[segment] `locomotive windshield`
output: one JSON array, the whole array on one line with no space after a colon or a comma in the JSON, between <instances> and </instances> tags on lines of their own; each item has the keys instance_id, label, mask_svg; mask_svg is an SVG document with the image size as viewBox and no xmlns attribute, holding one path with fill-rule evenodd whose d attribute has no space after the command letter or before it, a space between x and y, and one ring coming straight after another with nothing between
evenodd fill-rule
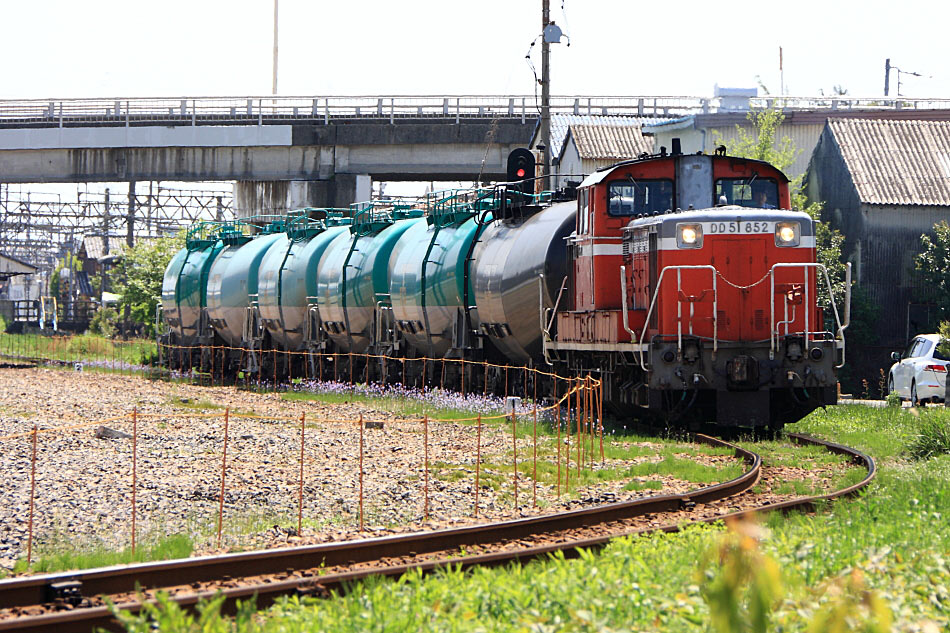
<instances>
[{"instance_id":1,"label":"locomotive windshield","mask_svg":"<svg viewBox=\"0 0 950 633\"><path fill-rule=\"evenodd\" d=\"M778 208L778 185L774 179L753 177L749 179L732 179L726 178L717 180L714 204L720 203L722 195L726 197L726 204L748 207L772 209Z\"/></svg>"},{"instance_id":2,"label":"locomotive windshield","mask_svg":"<svg viewBox=\"0 0 950 633\"><path fill-rule=\"evenodd\" d=\"M609 194L608 215L613 216L628 216L658 212L662 213L672 209L673 203L673 181L668 179L636 180L629 179L621 181L617 181L609 183Z\"/></svg>"}]
</instances>

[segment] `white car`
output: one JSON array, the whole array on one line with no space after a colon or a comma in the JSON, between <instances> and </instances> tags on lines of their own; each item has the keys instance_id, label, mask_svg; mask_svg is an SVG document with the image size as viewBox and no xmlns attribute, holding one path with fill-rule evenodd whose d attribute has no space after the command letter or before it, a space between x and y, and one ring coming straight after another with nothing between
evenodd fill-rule
<instances>
[{"instance_id":1,"label":"white car","mask_svg":"<svg viewBox=\"0 0 950 633\"><path fill-rule=\"evenodd\" d=\"M935 334L917 335L910 343L902 356L899 352L892 352L892 359L896 361L889 371L888 393L897 393L901 399L908 399L914 405L930 402L943 402L945 395L949 358L937 350L941 337Z\"/></svg>"}]
</instances>

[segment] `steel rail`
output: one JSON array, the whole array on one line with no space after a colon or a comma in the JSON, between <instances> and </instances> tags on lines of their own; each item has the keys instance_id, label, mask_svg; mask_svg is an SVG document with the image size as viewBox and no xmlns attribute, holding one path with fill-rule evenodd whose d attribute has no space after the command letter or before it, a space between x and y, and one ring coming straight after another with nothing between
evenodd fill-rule
<instances>
[{"instance_id":1,"label":"steel rail","mask_svg":"<svg viewBox=\"0 0 950 633\"><path fill-rule=\"evenodd\" d=\"M761 464L759 456L733 445L706 436L697 436L697 441L733 447L737 455L752 465L747 472L734 480L681 495L671 495L534 518L410 535L177 561L160 562L82 572L36 576L0 581L0 607L9 607L11 600L22 606L41 604L48 594L50 583L79 580L88 596L92 587L103 587L97 593L129 593L131 580L143 588L180 587L202 582L318 568L313 562L319 559L324 566L355 565L385 558L396 558L514 539L661 512L680 510L690 502L707 503L747 491L759 480ZM322 576L295 577L266 583L195 592L171 598L182 607L189 607L221 590L231 610L236 601L256 597L258 607L269 605L279 596L290 594L319 596L345 591L350 583L373 575L399 576L412 569L426 572L450 565L465 569L475 566L490 566L541 557L560 550L570 558L584 549L601 547L619 536L678 531L689 525L751 516L760 511L813 511L820 502L855 494L868 485L877 472L872 457L845 446L793 433L789 438L798 443L820 445L835 453L848 455L853 463L863 464L868 472L862 481L838 491L735 512L688 523L641 528L613 534L521 549L441 560L432 560L382 567L370 567ZM86 631L95 626L121 631L108 608L101 606L0 621L0 630L40 630L55 627L58 633ZM121 609L135 613L142 608L142 602L123 603Z\"/></svg>"},{"instance_id":2,"label":"steel rail","mask_svg":"<svg viewBox=\"0 0 950 633\"><path fill-rule=\"evenodd\" d=\"M381 558L430 552L520 538L541 533L583 527L600 523L679 509L690 503L706 503L735 495L753 487L760 477L761 459L756 454L718 439L698 434L695 440L709 445L733 448L736 456L749 464L748 470L737 478L683 494L665 495L609 504L554 514L433 531L304 546L109 567L91 570L27 576L0 581L0 609L41 604L48 601L51 586L63 582L81 582L84 596L133 591L136 585L145 590L181 584L186 576L189 582L205 582L230 577L248 576L285 572L288 568L306 569L366 562Z\"/></svg>"}]
</instances>

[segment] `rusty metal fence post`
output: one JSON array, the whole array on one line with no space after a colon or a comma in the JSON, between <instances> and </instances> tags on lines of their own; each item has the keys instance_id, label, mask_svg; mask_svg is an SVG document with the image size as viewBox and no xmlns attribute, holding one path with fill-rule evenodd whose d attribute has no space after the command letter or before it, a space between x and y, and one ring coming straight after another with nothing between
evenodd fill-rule
<instances>
[{"instance_id":1,"label":"rusty metal fence post","mask_svg":"<svg viewBox=\"0 0 950 633\"><path fill-rule=\"evenodd\" d=\"M511 416L513 440L513 475L514 497L514 507L517 512L518 506L518 481L517 458L517 442L516 419L514 408L512 406Z\"/></svg>"},{"instance_id":2,"label":"rusty metal fence post","mask_svg":"<svg viewBox=\"0 0 950 633\"><path fill-rule=\"evenodd\" d=\"M475 497L474 516L478 517L479 490L480 486L480 463L481 441L481 424L482 422L481 413L478 413L477 418L477 440L476 451L475 474Z\"/></svg>"},{"instance_id":3,"label":"rusty metal fence post","mask_svg":"<svg viewBox=\"0 0 950 633\"><path fill-rule=\"evenodd\" d=\"M576 391L575 395L576 407L575 414L576 418L575 422L577 434L577 456L576 460L577 474L577 484L580 485L580 472L582 461L582 430L581 383L579 378L575 384Z\"/></svg>"},{"instance_id":4,"label":"rusty metal fence post","mask_svg":"<svg viewBox=\"0 0 950 633\"><path fill-rule=\"evenodd\" d=\"M359 421L359 529L361 533L364 529L364 506L363 471L364 439L364 425L363 414L360 412ZM349 358L352 360L352 356Z\"/></svg>"},{"instance_id":5,"label":"rusty metal fence post","mask_svg":"<svg viewBox=\"0 0 950 633\"><path fill-rule=\"evenodd\" d=\"M34 423L31 435L31 442L32 446L31 457L31 485L28 524L28 539L27 566L30 567L32 560L32 548L33 534L36 472L37 438L37 427Z\"/></svg>"},{"instance_id":6,"label":"rusty metal fence post","mask_svg":"<svg viewBox=\"0 0 950 633\"><path fill-rule=\"evenodd\" d=\"M302 536L303 493L304 477L305 438L305 411L301 415L301 430L299 482L298 495L298 526L297 530L298 536Z\"/></svg>"},{"instance_id":7,"label":"rusty metal fence post","mask_svg":"<svg viewBox=\"0 0 950 633\"><path fill-rule=\"evenodd\" d=\"M131 551L134 556L136 547L136 529L137 507L136 499L137 491L137 407L134 406L132 416L133 427L132 442L132 517L131 540Z\"/></svg>"},{"instance_id":8,"label":"rusty metal fence post","mask_svg":"<svg viewBox=\"0 0 950 633\"><path fill-rule=\"evenodd\" d=\"M222 460L221 485L221 489L219 503L219 510L217 536L217 547L220 548L221 544L223 524L223 511L225 492L226 471L227 459L228 434L229 418L229 407L226 407L224 417L224 436Z\"/></svg>"},{"instance_id":9,"label":"rusty metal fence post","mask_svg":"<svg viewBox=\"0 0 950 633\"><path fill-rule=\"evenodd\" d=\"M602 375L600 384L597 391L598 419L600 443L600 447L602 466L605 462L605 457L603 439L603 377Z\"/></svg>"},{"instance_id":10,"label":"rusty metal fence post","mask_svg":"<svg viewBox=\"0 0 950 633\"><path fill-rule=\"evenodd\" d=\"M424 517L425 521L429 521L429 454L428 431L428 415L424 415L423 421L424 439Z\"/></svg>"},{"instance_id":11,"label":"rusty metal fence post","mask_svg":"<svg viewBox=\"0 0 950 633\"><path fill-rule=\"evenodd\" d=\"M561 404L558 398L557 378L555 376L554 385L554 396L556 403L557 446L557 476L556 493L558 499L560 497L561 485Z\"/></svg>"},{"instance_id":12,"label":"rusty metal fence post","mask_svg":"<svg viewBox=\"0 0 950 633\"><path fill-rule=\"evenodd\" d=\"M533 479L532 483L533 487L533 507L537 508L537 406L536 401L533 410Z\"/></svg>"}]
</instances>

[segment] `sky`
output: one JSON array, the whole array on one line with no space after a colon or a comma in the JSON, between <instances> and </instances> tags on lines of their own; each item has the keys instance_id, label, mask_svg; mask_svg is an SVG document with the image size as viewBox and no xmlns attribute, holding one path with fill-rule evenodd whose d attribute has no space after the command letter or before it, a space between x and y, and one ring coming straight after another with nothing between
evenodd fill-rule
<instances>
[{"instance_id":1,"label":"sky","mask_svg":"<svg viewBox=\"0 0 950 633\"><path fill-rule=\"evenodd\" d=\"M885 57L898 67L926 77L902 76L901 94L911 97L950 98L950 74L945 30L950 7L938 1L905 0L899 4L877 0L774 3L760 1L651 3L631 0L551 0L551 17L570 38L552 47L552 94L574 96L713 96L714 85L751 88L761 84L772 94L780 94L779 47L783 49L785 93L796 97L831 93L839 85L858 98L883 96ZM4 26L0 42L0 99L249 96L272 94L274 0L0 0ZM530 95L538 88L527 54L540 74L540 44L531 46L541 32L541 0L279 0L279 51L278 94L287 96ZM417 195L425 184L390 184L387 194ZM26 185L15 188L66 195L74 186ZM897 72L891 72L891 96L896 94ZM108 185L90 184L85 190L99 190ZM196 182L180 187L203 188ZM220 190L224 183L206 185Z\"/></svg>"},{"instance_id":2,"label":"sky","mask_svg":"<svg viewBox=\"0 0 950 633\"><path fill-rule=\"evenodd\" d=\"M630 0L551 0L551 17L571 39L552 47L552 94L577 96L650 95L712 96L714 84L754 88L759 80L774 94L779 94L778 48L783 47L787 95L829 94L837 84L859 98L883 95L884 59L905 70L932 77L901 76L904 96L950 98L950 74L945 30L950 7L940 2L828 1L768 2L642 2ZM271 94L273 39L273 0L31 0L2 0L4 30L0 42L0 99L110 97L248 96ZM279 0L279 94L311 96L356 95L460 95L532 94L535 79L524 57L540 31L541 0ZM534 63L540 70L540 47L531 48ZM892 74L892 96L896 91L896 73Z\"/></svg>"}]
</instances>

